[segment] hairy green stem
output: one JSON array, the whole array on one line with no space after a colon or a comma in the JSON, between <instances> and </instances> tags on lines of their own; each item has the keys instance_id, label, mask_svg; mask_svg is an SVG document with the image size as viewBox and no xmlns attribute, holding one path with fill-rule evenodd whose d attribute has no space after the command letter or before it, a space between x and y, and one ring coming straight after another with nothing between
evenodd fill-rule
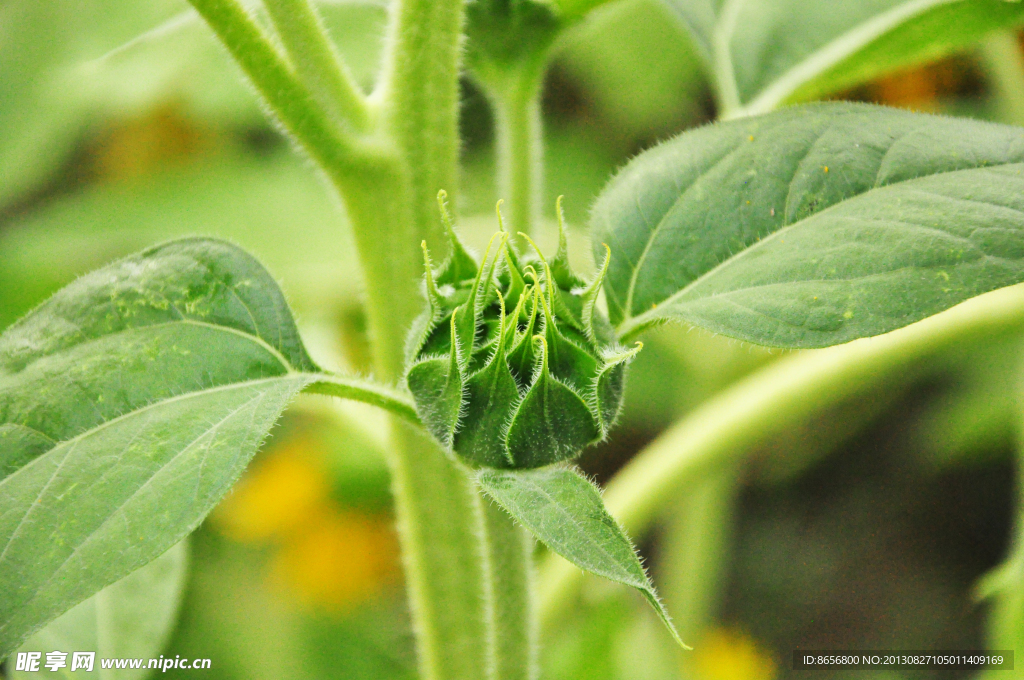
<instances>
[{"instance_id":1,"label":"hairy green stem","mask_svg":"<svg viewBox=\"0 0 1024 680\"><path fill-rule=\"evenodd\" d=\"M383 130L396 149L396 163L386 166L387 176L366 178L358 189L349 181L342 183L363 265L371 311L371 332L378 366L394 377L403 370L405 336L415 316L425 305L418 289L423 267L418 244L425 239L438 253L444 251L443 234L435 200L440 188L457 195L459 58L464 8L462 0L397 0L392 3L382 82L375 95L381 108ZM417 639L420 674L423 680L479 680L488 676L491 659L490 590L482 500L466 470L448 458L435 441L421 431L396 422L394 444L389 455L407 585Z\"/></svg>"},{"instance_id":2,"label":"hairy green stem","mask_svg":"<svg viewBox=\"0 0 1024 680\"><path fill-rule=\"evenodd\" d=\"M344 201L361 263L365 285L365 299L375 371L380 378L391 381L401 380L404 369L404 348L407 331L425 304L419 286L422 273L422 256L417 247L423 236L416 230L409 198L409 177L400 162L381 162L373 166L367 164L362 174L356 177L331 177Z\"/></svg>"},{"instance_id":3,"label":"hairy green stem","mask_svg":"<svg viewBox=\"0 0 1024 680\"><path fill-rule=\"evenodd\" d=\"M503 207L508 229L513 234L523 233L532 234L538 218L543 184L543 144L540 100L543 82L544 68L542 62L511 69L495 82L480 80L492 105L496 137L496 161L499 197L505 200Z\"/></svg>"},{"instance_id":4,"label":"hairy green stem","mask_svg":"<svg viewBox=\"0 0 1024 680\"><path fill-rule=\"evenodd\" d=\"M442 454L433 440L421 430L397 422L394 429L395 446L391 456L392 483L405 573L418 649L420 675L423 680L482 680L487 677L490 665L489 612L487 605L487 567L482 545L484 530L483 501L468 474Z\"/></svg>"},{"instance_id":5,"label":"hairy green stem","mask_svg":"<svg viewBox=\"0 0 1024 680\"><path fill-rule=\"evenodd\" d=\"M362 138L353 141L297 76L237 0L193 0L193 4L210 24L285 127L325 171L344 199L363 267L375 363L379 377L393 381L402 375L405 332L423 304L418 291L420 241L440 232L434 197L440 187L455 191L457 153L458 42L461 30L462 0L406 0L396 3L389 44L390 81L383 93L385 110L390 113L383 139L377 139L364 151ZM488 630L480 500L465 471L448 460L432 439L395 420L393 446L389 456L414 623L418 636L422 674L425 679L477 680L486 674ZM295 16L276 22L286 32L303 30ZM319 59L307 52L301 59Z\"/></svg>"},{"instance_id":6,"label":"hairy green stem","mask_svg":"<svg viewBox=\"0 0 1024 680\"><path fill-rule=\"evenodd\" d=\"M458 134L460 59L464 13L463 0L402 0L393 4L383 75L377 96L381 97L387 129L399 150L409 177L409 204L415 232L421 237L410 245L415 251L421 240L426 240L432 252L445 252L446 246L437 209L437 193L443 189L457 208L459 139Z\"/></svg>"},{"instance_id":7,"label":"hairy green stem","mask_svg":"<svg viewBox=\"0 0 1024 680\"><path fill-rule=\"evenodd\" d=\"M383 408L415 425L420 425L420 421L410 394L381 386L330 374L314 374L309 377L313 381L305 391L359 401Z\"/></svg>"},{"instance_id":8,"label":"hairy green stem","mask_svg":"<svg viewBox=\"0 0 1024 680\"><path fill-rule=\"evenodd\" d=\"M283 45L299 77L306 85L323 108L341 122L357 130L365 130L370 122L370 114L365 95L361 92L350 71L329 39L321 19L309 0L263 0Z\"/></svg>"},{"instance_id":9,"label":"hairy green stem","mask_svg":"<svg viewBox=\"0 0 1024 680\"><path fill-rule=\"evenodd\" d=\"M638 455L609 483L604 498L607 508L633 536L642 536L649 527L656 511L685 484L742 461L760 441L788 430L824 409L898 378L900 369L942 351L1000 333L1019 333L1024 327L1024 286L1013 286L975 298L942 313L886 335L856 341L836 347L793 354L770 365L730 387L675 424ZM552 558L541 571L539 610L545 626L560 617L581 582L581 572Z\"/></svg>"},{"instance_id":10,"label":"hairy green stem","mask_svg":"<svg viewBox=\"0 0 1024 680\"><path fill-rule=\"evenodd\" d=\"M417 284L419 273L418 235L411 210L409 180L396 147L384 136L352 138L335 120L300 79L238 0L190 0L228 49L283 126L324 171L343 198L351 222L367 286L367 306L378 376L386 380L399 379L403 365L404 334L421 306Z\"/></svg>"},{"instance_id":11,"label":"hairy green stem","mask_svg":"<svg viewBox=\"0 0 1024 680\"><path fill-rule=\"evenodd\" d=\"M536 648L536 627L531 589L533 540L527 530L516 524L508 514L495 503L485 499L484 517L486 528L491 591L492 647L492 679L497 680L533 680L537 673L535 656Z\"/></svg>"},{"instance_id":12,"label":"hairy green stem","mask_svg":"<svg viewBox=\"0 0 1024 680\"><path fill-rule=\"evenodd\" d=\"M424 304L419 291L422 264L418 244L425 239L438 253L445 249L435 198L439 189L457 193L459 62L464 0L396 0L392 3L382 84L371 98L382 114L373 134L355 135L337 119L328 102L345 105L330 88L345 80L343 72L318 78L313 70L334 68L323 45L300 45L302 32L320 29L308 16L288 15L274 19L299 73L292 68L237 0L190 0L215 31L289 133L323 169L344 200L362 266L375 369L378 378L393 382L403 375L405 334ZM401 419L392 419L393 440L388 454L422 680L480 680L490 673L492 641L485 532L481 499L465 469L450 460L429 436ZM298 3L279 0L281 14Z\"/></svg>"},{"instance_id":13,"label":"hairy green stem","mask_svg":"<svg viewBox=\"0 0 1024 680\"><path fill-rule=\"evenodd\" d=\"M236 0L189 0L193 6L212 28L277 118L318 164L334 178L358 177L367 163L373 164L390 151L377 139L351 138L323 109L305 84L300 81L291 67L244 7Z\"/></svg>"}]
</instances>

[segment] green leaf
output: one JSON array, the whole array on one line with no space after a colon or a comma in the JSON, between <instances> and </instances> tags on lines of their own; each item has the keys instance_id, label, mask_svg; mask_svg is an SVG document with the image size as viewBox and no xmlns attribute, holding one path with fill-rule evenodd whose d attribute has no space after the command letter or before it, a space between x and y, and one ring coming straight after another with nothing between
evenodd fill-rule
<instances>
[{"instance_id":1,"label":"green leaf","mask_svg":"<svg viewBox=\"0 0 1024 680\"><path fill-rule=\"evenodd\" d=\"M996 0L846 0L838 4L813 0L768 0L756 3L739 0L667 0L693 34L696 46L708 64L728 115L764 113L795 97L817 97L861 83L897 69L932 60L974 44L991 31L1024 23L1024 5Z\"/></svg>"},{"instance_id":2,"label":"green leaf","mask_svg":"<svg viewBox=\"0 0 1024 680\"><path fill-rule=\"evenodd\" d=\"M640 155L609 184L595 205L592 222L595 243L607 242L613 252L606 289L610 316L623 340L651 325L671 317L753 343L783 347L821 347L891 331L941 311L969 298L1024 279L1024 129L917 114L866 105L822 103L695 130Z\"/></svg>"},{"instance_id":3,"label":"green leaf","mask_svg":"<svg viewBox=\"0 0 1024 680\"><path fill-rule=\"evenodd\" d=\"M597 488L574 471L561 468L545 468L527 471L481 470L476 478L484 491L549 548L583 570L639 590L655 610L678 643L683 645L641 564L630 541L616 521L607 512Z\"/></svg>"},{"instance_id":4,"label":"green leaf","mask_svg":"<svg viewBox=\"0 0 1024 680\"><path fill-rule=\"evenodd\" d=\"M67 652L66 667L60 671L14 672L14 680L26 680L41 675L79 678L98 677L102 680L140 680L153 672L148 669L103 669L99 662L99 658L156 658L164 648L174 626L187 573L188 541L182 541L152 562L102 590L62 615L29 639L18 651L42 652L41 660L45 663L46 653L57 650ZM74 651L92 651L96 653L92 672L81 669L71 672Z\"/></svg>"},{"instance_id":5,"label":"green leaf","mask_svg":"<svg viewBox=\"0 0 1024 680\"><path fill-rule=\"evenodd\" d=\"M409 397L366 383L321 373L304 350L289 310L271 275L253 258L231 244L207 239L187 239L159 245L80 278L0 335L0 461L5 474L0 483L0 659L8 654L27 636L80 601L159 556L194 529L237 478L293 395L304 388L374 403L416 420Z\"/></svg>"}]
</instances>

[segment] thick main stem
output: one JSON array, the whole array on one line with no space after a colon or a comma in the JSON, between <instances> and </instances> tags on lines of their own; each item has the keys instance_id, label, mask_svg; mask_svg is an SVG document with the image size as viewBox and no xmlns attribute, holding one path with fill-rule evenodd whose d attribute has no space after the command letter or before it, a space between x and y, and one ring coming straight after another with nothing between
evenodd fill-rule
<instances>
[{"instance_id":1,"label":"thick main stem","mask_svg":"<svg viewBox=\"0 0 1024 680\"><path fill-rule=\"evenodd\" d=\"M491 616L493 636L492 650L492 677L496 680L533 680L536 676L536 626L532 596L532 561L533 539L526 529L516 524L508 514L496 504L485 499L484 516L487 535L488 559L491 577L490 584Z\"/></svg>"},{"instance_id":2,"label":"thick main stem","mask_svg":"<svg viewBox=\"0 0 1024 680\"><path fill-rule=\"evenodd\" d=\"M458 83L463 0L394 0L384 88L376 94L383 116L371 132L355 134L338 120L328 105L330 81L300 76L237 0L191 0L231 53L281 123L329 177L345 203L363 269L375 367L378 378L396 381L402 376L405 334L423 305L417 284L422 273L418 245L425 238L441 252L441 230L434 199L440 188L456 194L458 147ZM450 461L431 438L404 422L395 419L389 461L393 472L394 494L423 680L479 680L488 676L491 643L483 517L480 498L463 468ZM332 69L324 53L302 52L307 46L296 44L289 49L294 59ZM293 37L315 26L292 15L275 22Z\"/></svg>"},{"instance_id":3,"label":"thick main stem","mask_svg":"<svg viewBox=\"0 0 1024 680\"><path fill-rule=\"evenodd\" d=\"M489 575L483 545L483 502L469 476L445 457L433 440L423 432L396 421L391 459L392 483L407 586L417 641L420 673L423 680L485 680L490 666L489 611L487 600Z\"/></svg>"}]
</instances>

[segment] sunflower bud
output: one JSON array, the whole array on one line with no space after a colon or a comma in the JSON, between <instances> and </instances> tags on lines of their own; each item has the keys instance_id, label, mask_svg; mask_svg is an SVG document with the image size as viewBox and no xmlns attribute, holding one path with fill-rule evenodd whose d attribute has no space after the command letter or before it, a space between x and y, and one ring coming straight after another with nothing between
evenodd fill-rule
<instances>
[{"instance_id":1,"label":"sunflower bud","mask_svg":"<svg viewBox=\"0 0 1024 680\"><path fill-rule=\"evenodd\" d=\"M623 351L616 345L612 329L596 305L611 252L592 281L584 281L569 266L560 203L558 208L560 235L558 253L547 261L534 246L535 253L521 256L511 245L498 215L501 230L493 236L479 265L468 253L454 233L441 193L438 200L451 247L448 259L435 271L424 244L426 310L417 321L409 338L406 380L423 423L446 448L474 467L533 468L577 457L583 448L604 438L621 407L626 365L641 348Z\"/></svg>"}]
</instances>

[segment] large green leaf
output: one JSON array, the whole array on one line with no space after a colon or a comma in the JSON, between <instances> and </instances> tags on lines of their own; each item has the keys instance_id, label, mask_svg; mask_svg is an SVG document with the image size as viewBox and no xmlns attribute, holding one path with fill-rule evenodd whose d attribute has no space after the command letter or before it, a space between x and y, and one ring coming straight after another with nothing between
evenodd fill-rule
<instances>
[{"instance_id":1,"label":"large green leaf","mask_svg":"<svg viewBox=\"0 0 1024 680\"><path fill-rule=\"evenodd\" d=\"M839 3L816 0L666 0L690 29L698 49L707 62L728 115L765 112L794 97L818 96L860 83L896 69L930 60L971 45L993 30L1024 23L1024 5L998 0L845 0Z\"/></svg>"},{"instance_id":2,"label":"large green leaf","mask_svg":"<svg viewBox=\"0 0 1024 680\"><path fill-rule=\"evenodd\" d=\"M69 678L83 678L98 677L102 680L140 680L153 672L147 668L103 668L100 659L155 659L164 648L175 623L187 572L188 544L184 540L147 565L105 588L59 617L26 641L19 652L40 652L40 671L14 671L13 680L28 680L40 675ZM55 671L45 670L46 654L57 650L67 653L65 668ZM74 666L73 651L93 651L96 656L91 670Z\"/></svg>"},{"instance_id":3,"label":"large green leaf","mask_svg":"<svg viewBox=\"0 0 1024 680\"><path fill-rule=\"evenodd\" d=\"M607 512L597 488L574 471L556 466L531 470L508 470L484 469L478 473L477 480L484 491L549 548L583 570L640 590L677 641L682 643L639 560L630 541L620 526Z\"/></svg>"},{"instance_id":4,"label":"large green leaf","mask_svg":"<svg viewBox=\"0 0 1024 680\"><path fill-rule=\"evenodd\" d=\"M1024 280L1024 129L917 114L864 105L822 103L698 129L638 156L610 183L596 203L592 220L596 250L606 241L613 255L605 288L611 317L624 340L662 319L674 318L758 344L785 347L820 347L890 331L936 313L976 295Z\"/></svg>"},{"instance_id":5,"label":"large green leaf","mask_svg":"<svg viewBox=\"0 0 1024 680\"><path fill-rule=\"evenodd\" d=\"M231 486L292 397L303 388L368 401L415 420L410 400L400 393L320 372L304 350L289 310L272 277L252 257L228 243L206 239L186 239L154 247L80 278L0 335L0 497L0 659L8 654L28 635L75 604L160 555L192 530Z\"/></svg>"}]
</instances>

